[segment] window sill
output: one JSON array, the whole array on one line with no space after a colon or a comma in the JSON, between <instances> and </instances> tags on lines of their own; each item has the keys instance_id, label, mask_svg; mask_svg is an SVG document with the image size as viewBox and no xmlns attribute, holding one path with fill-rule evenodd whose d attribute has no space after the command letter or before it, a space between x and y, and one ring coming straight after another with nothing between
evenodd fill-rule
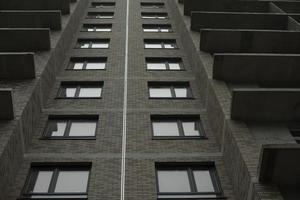
<instances>
[{"instance_id":1,"label":"window sill","mask_svg":"<svg viewBox=\"0 0 300 200\"><path fill-rule=\"evenodd\" d=\"M159 98L153 97L149 97L150 100L195 100L195 98L194 97L180 98L165 97L157 97Z\"/></svg>"},{"instance_id":2,"label":"window sill","mask_svg":"<svg viewBox=\"0 0 300 200\"><path fill-rule=\"evenodd\" d=\"M81 98L75 97L66 98L62 97L57 97L54 99L59 100L66 100L71 99L72 100L76 99L77 100L92 99L102 99L102 97L79 97Z\"/></svg>"},{"instance_id":3,"label":"window sill","mask_svg":"<svg viewBox=\"0 0 300 200\"><path fill-rule=\"evenodd\" d=\"M40 137L39 140L96 140L96 137L95 136L91 137L87 137L81 136L83 137Z\"/></svg>"}]
</instances>

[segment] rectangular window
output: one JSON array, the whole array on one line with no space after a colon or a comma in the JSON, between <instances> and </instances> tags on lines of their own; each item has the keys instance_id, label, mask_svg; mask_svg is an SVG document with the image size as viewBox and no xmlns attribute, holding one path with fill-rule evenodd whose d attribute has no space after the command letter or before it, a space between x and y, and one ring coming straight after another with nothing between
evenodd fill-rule
<instances>
[{"instance_id":1,"label":"rectangular window","mask_svg":"<svg viewBox=\"0 0 300 200\"><path fill-rule=\"evenodd\" d=\"M112 19L114 15L114 13L112 12L88 12L88 14L86 18L89 19Z\"/></svg>"},{"instance_id":2,"label":"rectangular window","mask_svg":"<svg viewBox=\"0 0 300 200\"><path fill-rule=\"evenodd\" d=\"M149 49L177 49L178 47L176 43L176 40L174 39L144 39L144 48Z\"/></svg>"},{"instance_id":3,"label":"rectangular window","mask_svg":"<svg viewBox=\"0 0 300 200\"><path fill-rule=\"evenodd\" d=\"M92 2L91 5L92 8L106 8L115 7L115 2Z\"/></svg>"},{"instance_id":4,"label":"rectangular window","mask_svg":"<svg viewBox=\"0 0 300 200\"><path fill-rule=\"evenodd\" d=\"M193 98L191 90L188 82L148 82L149 96L151 98L167 98L180 99L185 98L183 99L189 98Z\"/></svg>"},{"instance_id":5,"label":"rectangular window","mask_svg":"<svg viewBox=\"0 0 300 200\"><path fill-rule=\"evenodd\" d=\"M181 58L169 58L150 57L146 58L146 64L147 70L156 71L177 71L184 70L184 67Z\"/></svg>"},{"instance_id":6,"label":"rectangular window","mask_svg":"<svg viewBox=\"0 0 300 200\"><path fill-rule=\"evenodd\" d=\"M143 32L148 32L153 33L158 32L165 33L172 32L172 29L170 24L143 24Z\"/></svg>"},{"instance_id":7,"label":"rectangular window","mask_svg":"<svg viewBox=\"0 0 300 200\"><path fill-rule=\"evenodd\" d=\"M158 199L209 199L222 198L223 196L218 178L217 177L216 171L213 163L156 163L156 173L157 183Z\"/></svg>"},{"instance_id":8,"label":"rectangular window","mask_svg":"<svg viewBox=\"0 0 300 200\"><path fill-rule=\"evenodd\" d=\"M141 7L144 8L153 8L151 9L155 8L153 9L158 8L164 8L164 3L160 2L141 2Z\"/></svg>"},{"instance_id":9,"label":"rectangular window","mask_svg":"<svg viewBox=\"0 0 300 200\"><path fill-rule=\"evenodd\" d=\"M110 40L108 39L79 39L76 45L76 48L85 49L104 49L109 48L109 46Z\"/></svg>"},{"instance_id":10,"label":"rectangular window","mask_svg":"<svg viewBox=\"0 0 300 200\"><path fill-rule=\"evenodd\" d=\"M58 94L58 98L75 98L79 99L84 98L101 98L102 94L103 82L62 82Z\"/></svg>"},{"instance_id":11,"label":"rectangular window","mask_svg":"<svg viewBox=\"0 0 300 200\"><path fill-rule=\"evenodd\" d=\"M96 58L71 58L71 62L69 64L67 69L72 70L105 70L106 68L107 58L98 58L94 57Z\"/></svg>"},{"instance_id":12,"label":"rectangular window","mask_svg":"<svg viewBox=\"0 0 300 200\"><path fill-rule=\"evenodd\" d=\"M204 130L201 124L199 116L195 115L152 115L151 117L152 127L153 137L156 137L162 139L172 139L170 138L177 139L186 139L205 138Z\"/></svg>"},{"instance_id":13,"label":"rectangular window","mask_svg":"<svg viewBox=\"0 0 300 200\"><path fill-rule=\"evenodd\" d=\"M44 138L55 139L84 139L95 138L96 131L97 127L98 117L96 116L50 116L46 127L43 136Z\"/></svg>"},{"instance_id":14,"label":"rectangular window","mask_svg":"<svg viewBox=\"0 0 300 200\"><path fill-rule=\"evenodd\" d=\"M291 134L294 138L297 143L300 144L300 125L292 125L294 126L290 126L289 129L289 130Z\"/></svg>"},{"instance_id":15,"label":"rectangular window","mask_svg":"<svg viewBox=\"0 0 300 200\"><path fill-rule=\"evenodd\" d=\"M90 172L90 164L86 163L82 164L72 163L66 164L36 164L32 166L28 175L27 180L23 189L22 198L31 199L86 199Z\"/></svg>"},{"instance_id":16,"label":"rectangular window","mask_svg":"<svg viewBox=\"0 0 300 200\"><path fill-rule=\"evenodd\" d=\"M84 32L111 32L112 28L112 24L84 24L81 31Z\"/></svg>"},{"instance_id":17,"label":"rectangular window","mask_svg":"<svg viewBox=\"0 0 300 200\"><path fill-rule=\"evenodd\" d=\"M153 12L143 12L141 13L142 19L166 19L168 18L168 14L167 13Z\"/></svg>"}]
</instances>

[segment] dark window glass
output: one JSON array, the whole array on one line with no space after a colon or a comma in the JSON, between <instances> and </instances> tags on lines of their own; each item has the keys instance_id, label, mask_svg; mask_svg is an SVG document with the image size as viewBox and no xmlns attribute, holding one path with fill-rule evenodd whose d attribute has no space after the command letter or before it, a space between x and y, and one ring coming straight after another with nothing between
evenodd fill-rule
<instances>
[{"instance_id":1,"label":"dark window glass","mask_svg":"<svg viewBox=\"0 0 300 200\"><path fill-rule=\"evenodd\" d=\"M178 48L177 43L176 45L176 40L170 39L161 40L159 39L145 39L144 42L144 47L147 49L174 49Z\"/></svg>"},{"instance_id":2,"label":"dark window glass","mask_svg":"<svg viewBox=\"0 0 300 200\"><path fill-rule=\"evenodd\" d=\"M151 98L172 98L176 99L193 98L192 93L188 82L148 82L149 96Z\"/></svg>"},{"instance_id":3,"label":"dark window glass","mask_svg":"<svg viewBox=\"0 0 300 200\"><path fill-rule=\"evenodd\" d=\"M69 64L68 69L71 70L105 70L106 68L107 58L71 58L71 62Z\"/></svg>"},{"instance_id":4,"label":"dark window glass","mask_svg":"<svg viewBox=\"0 0 300 200\"><path fill-rule=\"evenodd\" d=\"M86 32L110 32L112 29L112 24L84 24L81 31Z\"/></svg>"},{"instance_id":5,"label":"dark window glass","mask_svg":"<svg viewBox=\"0 0 300 200\"><path fill-rule=\"evenodd\" d=\"M90 166L87 165L81 166L75 164L73 165L68 164L67 166L61 165L45 165L33 166L31 169L24 187L24 191L21 198L38 199L82 199L87 198L87 190L90 171Z\"/></svg>"},{"instance_id":6,"label":"dark window glass","mask_svg":"<svg viewBox=\"0 0 300 200\"><path fill-rule=\"evenodd\" d=\"M177 71L184 70L184 67L181 59L179 58L146 58L146 64L147 70L156 71Z\"/></svg>"},{"instance_id":7,"label":"dark window glass","mask_svg":"<svg viewBox=\"0 0 300 200\"><path fill-rule=\"evenodd\" d=\"M112 19L114 15L114 13L112 12L88 12L88 14L86 18L91 19Z\"/></svg>"},{"instance_id":8,"label":"dark window glass","mask_svg":"<svg viewBox=\"0 0 300 200\"><path fill-rule=\"evenodd\" d=\"M80 118L80 116L75 117L70 116L72 117L53 117L49 118L44 134L44 137L48 138L63 139L67 138L68 139L72 139L77 138L81 139L84 138L95 137L98 119L96 117L92 116L88 117Z\"/></svg>"},{"instance_id":9,"label":"dark window glass","mask_svg":"<svg viewBox=\"0 0 300 200\"><path fill-rule=\"evenodd\" d=\"M168 18L168 14L167 13L163 13L149 12L143 12L141 13L142 19L166 19Z\"/></svg>"},{"instance_id":10,"label":"dark window glass","mask_svg":"<svg viewBox=\"0 0 300 200\"><path fill-rule=\"evenodd\" d=\"M158 115L160 116L153 115L152 117L151 115L152 127L153 135L154 137L163 138L183 138L181 139L190 138L201 138L205 137L204 130L200 121L200 120L199 116L195 116L183 115L178 116Z\"/></svg>"},{"instance_id":11,"label":"dark window glass","mask_svg":"<svg viewBox=\"0 0 300 200\"><path fill-rule=\"evenodd\" d=\"M141 2L141 7L144 8L164 8L164 3L158 2Z\"/></svg>"},{"instance_id":12,"label":"dark window glass","mask_svg":"<svg viewBox=\"0 0 300 200\"><path fill-rule=\"evenodd\" d=\"M92 2L91 5L92 8L101 8L114 7L115 6L115 2Z\"/></svg>"},{"instance_id":13,"label":"dark window glass","mask_svg":"<svg viewBox=\"0 0 300 200\"><path fill-rule=\"evenodd\" d=\"M300 125L293 125L289 127L289 130L291 134L294 138L297 143L300 144Z\"/></svg>"},{"instance_id":14,"label":"dark window glass","mask_svg":"<svg viewBox=\"0 0 300 200\"><path fill-rule=\"evenodd\" d=\"M207 198L211 199L224 196L222 194L213 164L186 164L182 163L178 164L157 164L156 167L157 182L158 194L158 199L200 199Z\"/></svg>"},{"instance_id":15,"label":"dark window glass","mask_svg":"<svg viewBox=\"0 0 300 200\"><path fill-rule=\"evenodd\" d=\"M104 49L109 48L109 46L110 40L108 39L79 39L76 45L76 48L83 49Z\"/></svg>"},{"instance_id":16,"label":"dark window glass","mask_svg":"<svg viewBox=\"0 0 300 200\"><path fill-rule=\"evenodd\" d=\"M58 97L61 98L101 98L102 94L103 82L62 82L61 86L58 93Z\"/></svg>"}]
</instances>

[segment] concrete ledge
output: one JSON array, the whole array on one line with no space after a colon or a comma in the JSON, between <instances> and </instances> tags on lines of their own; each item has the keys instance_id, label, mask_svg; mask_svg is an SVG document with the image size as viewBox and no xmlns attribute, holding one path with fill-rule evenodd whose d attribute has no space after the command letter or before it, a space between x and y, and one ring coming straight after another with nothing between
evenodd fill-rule
<instances>
[{"instance_id":1,"label":"concrete ledge","mask_svg":"<svg viewBox=\"0 0 300 200\"><path fill-rule=\"evenodd\" d=\"M53 30L60 30L61 28L61 15L60 11L1 11L0 14L0 28L49 28Z\"/></svg>"},{"instance_id":2,"label":"concrete ledge","mask_svg":"<svg viewBox=\"0 0 300 200\"><path fill-rule=\"evenodd\" d=\"M200 50L211 53L288 53L295 54L300 53L300 31L288 31L254 30L243 30L221 29L202 29L200 39Z\"/></svg>"},{"instance_id":3,"label":"concrete ledge","mask_svg":"<svg viewBox=\"0 0 300 200\"><path fill-rule=\"evenodd\" d=\"M269 8L269 2L264 1L266 2L259 1L261 2L255 1L236 1L216 0L208 0L210 1L204 0L184 0L184 15L188 15L188 17L191 13L191 11L210 11L231 12L264 12L264 13L268 12Z\"/></svg>"},{"instance_id":4,"label":"concrete ledge","mask_svg":"<svg viewBox=\"0 0 300 200\"><path fill-rule=\"evenodd\" d=\"M230 54L214 54L213 77L214 79L221 80L226 82L237 83L257 83L261 85L266 84L266 85L281 86L287 85L291 86L295 86L299 85L300 79L300 69L299 65L300 61L300 55L292 54Z\"/></svg>"},{"instance_id":5,"label":"concrete ledge","mask_svg":"<svg viewBox=\"0 0 300 200\"><path fill-rule=\"evenodd\" d=\"M295 186L300 184L300 159L299 161L300 153L300 145L294 144L296 145L287 144L289 145L263 145L262 147L259 168L259 181L265 183L270 183L277 184L281 186Z\"/></svg>"},{"instance_id":6,"label":"concrete ledge","mask_svg":"<svg viewBox=\"0 0 300 200\"><path fill-rule=\"evenodd\" d=\"M12 90L10 89L0 89L0 112L0 120L12 120L14 118L13 107L12 94Z\"/></svg>"},{"instance_id":7,"label":"concrete ledge","mask_svg":"<svg viewBox=\"0 0 300 200\"><path fill-rule=\"evenodd\" d=\"M288 22L288 14L259 13L240 13L218 12L201 12L195 11L197 12L191 12L191 30L195 31L199 31L204 28L215 29L255 29L276 30L286 30Z\"/></svg>"},{"instance_id":8,"label":"concrete ledge","mask_svg":"<svg viewBox=\"0 0 300 200\"><path fill-rule=\"evenodd\" d=\"M7 79L11 80L12 79L26 79L35 78L34 54L32 53L0 53L0 79Z\"/></svg>"},{"instance_id":9,"label":"concrete ledge","mask_svg":"<svg viewBox=\"0 0 300 200\"><path fill-rule=\"evenodd\" d=\"M41 29L43 28L37 29L10 29L0 28L0 51L3 52L10 52L8 51L14 52L19 51L17 52L32 51L45 51L50 50L50 34L49 29Z\"/></svg>"},{"instance_id":10,"label":"concrete ledge","mask_svg":"<svg viewBox=\"0 0 300 200\"><path fill-rule=\"evenodd\" d=\"M28 0L24 1L16 0L1 0L0 2L0 6L1 10L60 10L62 14L69 14L70 12L70 0Z\"/></svg>"},{"instance_id":11,"label":"concrete ledge","mask_svg":"<svg viewBox=\"0 0 300 200\"><path fill-rule=\"evenodd\" d=\"M260 88L254 89L233 89L232 93L231 116L232 120L240 120L248 122L252 121L263 122L277 122L300 121L300 89L294 89L290 88L286 89Z\"/></svg>"}]
</instances>

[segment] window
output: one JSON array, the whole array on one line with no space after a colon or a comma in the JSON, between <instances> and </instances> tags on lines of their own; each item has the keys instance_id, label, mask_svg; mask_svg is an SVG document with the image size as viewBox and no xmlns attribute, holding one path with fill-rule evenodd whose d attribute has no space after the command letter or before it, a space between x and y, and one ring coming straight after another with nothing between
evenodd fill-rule
<instances>
[{"instance_id":1,"label":"window","mask_svg":"<svg viewBox=\"0 0 300 200\"><path fill-rule=\"evenodd\" d=\"M159 32L163 33L172 32L171 25L169 24L143 24L143 32Z\"/></svg>"},{"instance_id":2,"label":"window","mask_svg":"<svg viewBox=\"0 0 300 200\"><path fill-rule=\"evenodd\" d=\"M105 70L106 68L107 58L99 58L95 57L83 58L73 58L75 57L71 58L71 62L69 64L67 69L72 70Z\"/></svg>"},{"instance_id":3,"label":"window","mask_svg":"<svg viewBox=\"0 0 300 200\"><path fill-rule=\"evenodd\" d=\"M46 165L42 164L34 164L31 168L24 187L22 195L22 198L31 199L87 199L87 193L88 185L90 170L90 164L85 164L70 163L66 164L50 164Z\"/></svg>"},{"instance_id":4,"label":"window","mask_svg":"<svg viewBox=\"0 0 300 200\"><path fill-rule=\"evenodd\" d=\"M88 14L86 18L91 19L112 19L114 15L114 13L112 12L88 12Z\"/></svg>"},{"instance_id":5,"label":"window","mask_svg":"<svg viewBox=\"0 0 300 200\"><path fill-rule=\"evenodd\" d=\"M158 199L210 199L214 198L223 197L220 185L217 176L215 168L213 163L157 163L156 166L157 188L158 194Z\"/></svg>"},{"instance_id":6,"label":"window","mask_svg":"<svg viewBox=\"0 0 300 200\"><path fill-rule=\"evenodd\" d=\"M109 44L110 40L108 39L79 39L77 43L76 48L85 49L90 49L90 48L94 49L98 49L109 48Z\"/></svg>"},{"instance_id":7,"label":"window","mask_svg":"<svg viewBox=\"0 0 300 200\"><path fill-rule=\"evenodd\" d=\"M292 126L291 127L290 125L289 130L291 134L294 138L297 143L300 144L300 126L298 125L294 125Z\"/></svg>"},{"instance_id":8,"label":"window","mask_svg":"<svg viewBox=\"0 0 300 200\"><path fill-rule=\"evenodd\" d=\"M92 2L91 5L92 8L103 8L114 7L115 6L115 2Z\"/></svg>"},{"instance_id":9,"label":"window","mask_svg":"<svg viewBox=\"0 0 300 200\"><path fill-rule=\"evenodd\" d=\"M163 39L165 40L157 39L145 39L144 42L144 47L148 49L174 49L178 48L176 42L176 40L170 39Z\"/></svg>"},{"instance_id":10,"label":"window","mask_svg":"<svg viewBox=\"0 0 300 200\"><path fill-rule=\"evenodd\" d=\"M156 71L154 70L161 71L177 71L184 70L184 67L181 58L148 58L150 57L146 58L146 64L147 70Z\"/></svg>"},{"instance_id":11,"label":"window","mask_svg":"<svg viewBox=\"0 0 300 200\"><path fill-rule=\"evenodd\" d=\"M87 32L110 32L112 29L112 24L84 24L82 30L80 31Z\"/></svg>"},{"instance_id":12,"label":"window","mask_svg":"<svg viewBox=\"0 0 300 200\"><path fill-rule=\"evenodd\" d=\"M193 98L192 93L188 82L148 82L149 93L149 97L152 98L172 98L176 99L185 98Z\"/></svg>"},{"instance_id":13,"label":"window","mask_svg":"<svg viewBox=\"0 0 300 200\"><path fill-rule=\"evenodd\" d=\"M84 139L95 138L96 131L98 118L97 116L50 116L46 127L44 133L43 137L45 138L54 139Z\"/></svg>"},{"instance_id":14,"label":"window","mask_svg":"<svg viewBox=\"0 0 300 200\"><path fill-rule=\"evenodd\" d=\"M148 12L143 12L141 13L142 19L166 19L168 18L168 14L166 13L160 13L150 12L152 13Z\"/></svg>"},{"instance_id":15,"label":"window","mask_svg":"<svg viewBox=\"0 0 300 200\"><path fill-rule=\"evenodd\" d=\"M171 115L173 116L167 115L152 115L151 117L152 127L153 137L170 139L168 138L181 139L205 138L204 130L200 122L200 120L199 116L195 115Z\"/></svg>"},{"instance_id":16,"label":"window","mask_svg":"<svg viewBox=\"0 0 300 200\"><path fill-rule=\"evenodd\" d=\"M158 2L141 2L141 7L144 8L164 8L164 3Z\"/></svg>"},{"instance_id":17,"label":"window","mask_svg":"<svg viewBox=\"0 0 300 200\"><path fill-rule=\"evenodd\" d=\"M101 98L102 94L103 82L62 82L58 94L58 98L79 98L77 99L84 98Z\"/></svg>"}]
</instances>

